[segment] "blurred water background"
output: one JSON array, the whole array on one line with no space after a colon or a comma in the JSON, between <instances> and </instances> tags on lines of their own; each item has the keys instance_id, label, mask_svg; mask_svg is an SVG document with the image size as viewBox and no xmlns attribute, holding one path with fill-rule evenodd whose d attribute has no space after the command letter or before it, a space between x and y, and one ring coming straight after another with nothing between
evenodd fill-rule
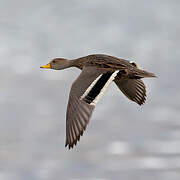
<instances>
[{"instance_id":1,"label":"blurred water background","mask_svg":"<svg viewBox=\"0 0 180 180\"><path fill-rule=\"evenodd\" d=\"M0 0L0 137L0 180L108 180L153 180L180 180L180 84L179 80L180 72L180 1L156 0L147 1L139 0L113 0L109 1L101 0L56 0L52 1L44 0L34 0L28 1L18 0L14 1L6 0ZM148 97L146 104L141 107L130 101L120 92L113 83L97 106L90 123L78 146L70 151L64 148L65 136L65 121L66 107L71 84L81 72L77 69L70 69L62 71L42 70L39 67L55 57L76 58L94 53L104 53L135 61L143 68L158 75L159 79L145 79Z\"/></svg>"}]
</instances>

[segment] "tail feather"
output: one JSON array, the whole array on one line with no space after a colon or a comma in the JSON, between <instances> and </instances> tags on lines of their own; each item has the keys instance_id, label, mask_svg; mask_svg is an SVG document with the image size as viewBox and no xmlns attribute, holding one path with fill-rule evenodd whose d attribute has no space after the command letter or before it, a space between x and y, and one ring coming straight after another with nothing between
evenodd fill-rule
<instances>
[{"instance_id":1,"label":"tail feather","mask_svg":"<svg viewBox=\"0 0 180 180\"><path fill-rule=\"evenodd\" d=\"M134 73L133 71L133 77L138 79L141 78L155 77L157 77L154 73L148 72L140 69L136 69Z\"/></svg>"}]
</instances>

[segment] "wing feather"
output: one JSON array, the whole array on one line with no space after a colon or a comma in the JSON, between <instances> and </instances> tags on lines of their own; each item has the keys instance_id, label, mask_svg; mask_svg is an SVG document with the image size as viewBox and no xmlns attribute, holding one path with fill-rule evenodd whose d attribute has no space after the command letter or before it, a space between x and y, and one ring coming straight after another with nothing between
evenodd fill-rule
<instances>
[{"instance_id":1,"label":"wing feather","mask_svg":"<svg viewBox=\"0 0 180 180\"><path fill-rule=\"evenodd\" d=\"M137 104L141 105L145 103L146 97L146 88L142 80L140 79L121 79L116 78L114 81L119 88L123 93L126 96L131 100L136 102Z\"/></svg>"},{"instance_id":2,"label":"wing feather","mask_svg":"<svg viewBox=\"0 0 180 180\"><path fill-rule=\"evenodd\" d=\"M70 148L68 149L73 148L74 145L80 140L80 136L82 136L88 124L95 106L89 104L81 99L82 95L85 93L88 88L92 83L97 78L102 74L104 73L104 70L94 70L94 68L89 67L83 69L80 75L77 79L73 84L71 88L67 109L66 118L66 141L65 146L67 146Z\"/></svg>"},{"instance_id":3,"label":"wing feather","mask_svg":"<svg viewBox=\"0 0 180 180\"><path fill-rule=\"evenodd\" d=\"M68 105L67 112L67 117L66 132L67 136L66 137L66 146L69 145L69 148L73 148L74 145L76 145L77 141L80 140L80 136L82 136L84 131L85 130L91 116L94 109L94 105L90 105L85 102L81 100L76 97L72 97L72 95L69 100L69 103L71 103L71 105ZM77 111L73 111L75 108L71 108L75 106L76 106L76 110ZM70 139L69 137L70 135Z\"/></svg>"}]
</instances>

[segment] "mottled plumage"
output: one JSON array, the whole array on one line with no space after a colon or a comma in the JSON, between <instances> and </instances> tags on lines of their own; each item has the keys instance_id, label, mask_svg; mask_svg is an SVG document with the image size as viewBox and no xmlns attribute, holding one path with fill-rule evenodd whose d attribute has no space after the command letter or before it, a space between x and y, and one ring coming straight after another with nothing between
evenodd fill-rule
<instances>
[{"instance_id":1,"label":"mottled plumage","mask_svg":"<svg viewBox=\"0 0 180 180\"><path fill-rule=\"evenodd\" d=\"M65 146L69 146L69 149L76 145L86 128L96 104L99 100L102 95L111 82L114 81L123 94L133 101L140 105L145 104L146 96L146 88L141 78L150 77L156 77L155 74L139 69L136 63L122 59L111 56L100 54L91 55L72 60L69 60L61 58L57 58L53 59L50 63L40 68L49 68L59 70L71 67L76 67L82 70L82 71L78 78L73 83L70 91L66 117L66 141Z\"/></svg>"}]
</instances>

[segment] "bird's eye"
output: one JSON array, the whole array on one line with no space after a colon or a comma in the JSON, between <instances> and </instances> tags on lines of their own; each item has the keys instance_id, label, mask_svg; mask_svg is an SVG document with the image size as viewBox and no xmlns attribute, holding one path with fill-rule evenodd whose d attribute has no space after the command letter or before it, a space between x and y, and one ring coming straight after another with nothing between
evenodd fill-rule
<instances>
[{"instance_id":1,"label":"bird's eye","mask_svg":"<svg viewBox=\"0 0 180 180\"><path fill-rule=\"evenodd\" d=\"M53 60L52 63L55 63L55 60Z\"/></svg>"}]
</instances>

